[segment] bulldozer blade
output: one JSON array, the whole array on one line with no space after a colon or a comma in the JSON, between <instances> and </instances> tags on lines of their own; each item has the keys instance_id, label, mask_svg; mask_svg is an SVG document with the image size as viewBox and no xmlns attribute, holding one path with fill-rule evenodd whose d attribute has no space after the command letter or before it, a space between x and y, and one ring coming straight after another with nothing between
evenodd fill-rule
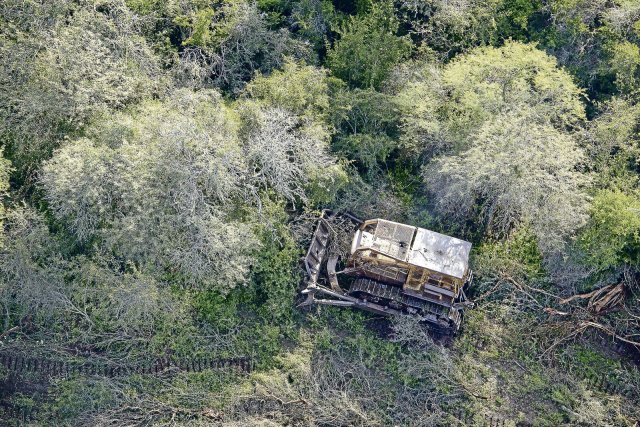
<instances>
[{"instance_id":1,"label":"bulldozer blade","mask_svg":"<svg viewBox=\"0 0 640 427\"><path fill-rule=\"evenodd\" d=\"M318 222L318 223L310 245L304 260L305 267L307 271L309 283L317 283L319 278L323 262L326 255L330 236L330 229L323 216Z\"/></svg>"}]
</instances>

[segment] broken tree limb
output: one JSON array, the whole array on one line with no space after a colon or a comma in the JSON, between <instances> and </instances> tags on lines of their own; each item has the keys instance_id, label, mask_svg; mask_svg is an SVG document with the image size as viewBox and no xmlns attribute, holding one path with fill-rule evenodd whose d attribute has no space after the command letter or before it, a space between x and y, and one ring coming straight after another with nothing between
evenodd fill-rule
<instances>
[{"instance_id":1,"label":"broken tree limb","mask_svg":"<svg viewBox=\"0 0 640 427\"><path fill-rule=\"evenodd\" d=\"M621 336L614 331L607 327L601 324L595 322L589 321L585 321L580 324L581 330L585 330L590 327L600 330L606 333L616 339L638 347L640 347L640 342L631 340L622 336Z\"/></svg>"},{"instance_id":2,"label":"broken tree limb","mask_svg":"<svg viewBox=\"0 0 640 427\"><path fill-rule=\"evenodd\" d=\"M0 335L0 340L7 336L13 332L19 329L21 327L19 326L15 326L5 331L1 334Z\"/></svg>"},{"instance_id":3,"label":"broken tree limb","mask_svg":"<svg viewBox=\"0 0 640 427\"><path fill-rule=\"evenodd\" d=\"M607 285L607 286L592 291L587 293L581 294L577 294L567 298L560 300L560 304L565 304L572 301L576 299L590 299L590 298L606 289L608 289L614 285Z\"/></svg>"},{"instance_id":4,"label":"broken tree limb","mask_svg":"<svg viewBox=\"0 0 640 427\"><path fill-rule=\"evenodd\" d=\"M560 300L559 304L565 304L577 299L588 299L589 301L587 307L593 314L600 314L622 303L624 299L625 288L623 283L616 284L618 285L611 284L584 294L579 294Z\"/></svg>"}]
</instances>

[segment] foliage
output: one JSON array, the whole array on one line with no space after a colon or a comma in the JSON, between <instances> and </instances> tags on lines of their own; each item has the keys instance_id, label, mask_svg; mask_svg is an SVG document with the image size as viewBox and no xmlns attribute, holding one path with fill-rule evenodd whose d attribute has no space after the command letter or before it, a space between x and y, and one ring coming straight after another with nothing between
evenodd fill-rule
<instances>
[{"instance_id":1,"label":"foliage","mask_svg":"<svg viewBox=\"0 0 640 427\"><path fill-rule=\"evenodd\" d=\"M260 254L258 259L252 270L252 285L255 289L257 311L267 322L276 322L282 327L291 322L293 317L291 301L295 299L296 288L301 278L296 268L298 259L301 255L300 249L295 243L286 225L286 213L280 205L269 206L270 210L275 212L268 214L271 227L267 226L260 232L264 249Z\"/></svg>"},{"instance_id":2,"label":"foliage","mask_svg":"<svg viewBox=\"0 0 640 427\"><path fill-rule=\"evenodd\" d=\"M256 72L267 73L283 65L285 56L309 59L311 55L305 45L293 39L285 29L276 31L270 30L265 18L254 4L237 1L223 2L223 6L219 10L206 9L198 12L187 21L177 21L187 27L189 36L182 43L188 47L182 53L182 59L178 70L187 75L191 74L192 85L205 85L209 82L234 95L238 95L242 90L246 82L252 78Z\"/></svg>"},{"instance_id":3,"label":"foliage","mask_svg":"<svg viewBox=\"0 0 640 427\"><path fill-rule=\"evenodd\" d=\"M387 77L393 67L408 56L411 46L406 38L396 36L398 24L393 15L389 1L372 5L371 11L363 16L350 17L338 31L340 38L328 53L327 62L334 75L345 81L354 87L369 88L378 88Z\"/></svg>"},{"instance_id":4,"label":"foliage","mask_svg":"<svg viewBox=\"0 0 640 427\"><path fill-rule=\"evenodd\" d=\"M50 360L133 366L167 358L252 356L255 369L247 378L232 372L167 370L161 374L55 378L14 374L0 366L0 411L3 424L246 426L300 425L426 426L486 423L485 414L528 425L629 425L640 416L637 403L622 392L640 387L640 377L619 349L590 333L595 331L631 345L639 331L638 305L640 6L634 0L348 0L51 0L8 0L0 3L0 217L4 221L0 254L0 352ZM389 319L339 307L296 309L296 291L304 273L299 263L321 208L426 227L472 241L473 285L464 290L476 306L465 311L464 330L451 341L433 335L411 317ZM592 299L617 288L612 307L594 312ZM602 389L579 373L602 374L620 390ZM338 242L348 250L351 236L345 231Z\"/></svg>"},{"instance_id":5,"label":"foliage","mask_svg":"<svg viewBox=\"0 0 640 427\"><path fill-rule=\"evenodd\" d=\"M246 94L253 99L258 99L270 106L284 109L293 114L304 117L310 120L322 121L329 109L329 89L325 70L310 66L287 59L282 70L276 70L268 76L259 74L247 85Z\"/></svg>"},{"instance_id":6,"label":"foliage","mask_svg":"<svg viewBox=\"0 0 640 427\"><path fill-rule=\"evenodd\" d=\"M328 83L324 72L308 66L304 67L289 61L281 72L276 72L268 77L258 76L247 88L246 94L253 101L241 102L239 107L244 121L243 131L247 158L254 163L255 177L260 182L259 186L269 185L281 195L293 201L299 199L311 205L331 202L344 185L347 178L342 166L335 162L329 151L328 141L330 130L326 119L329 108Z\"/></svg>"},{"instance_id":7,"label":"foliage","mask_svg":"<svg viewBox=\"0 0 640 427\"><path fill-rule=\"evenodd\" d=\"M600 188L617 189L625 191L632 191L637 185L638 177L634 170L638 155L638 140L637 123L640 116L640 106L631 100L618 98L613 98L607 102L598 105L599 109L599 116L591 121L585 131L583 144L587 149L592 162L592 167L597 174L596 185Z\"/></svg>"},{"instance_id":8,"label":"foliage","mask_svg":"<svg viewBox=\"0 0 640 427\"><path fill-rule=\"evenodd\" d=\"M165 104L149 101L134 111L95 125L88 138L72 142L63 147L43 169L42 184L52 211L74 234L81 243L95 239L117 256L157 275L168 274L177 275L178 281L189 286L217 287L223 292L245 281L257 242L248 226L241 221L226 221L225 209L230 200L241 195L241 182L244 165L242 149L234 135L236 126L215 92L176 92L170 102Z\"/></svg>"},{"instance_id":9,"label":"foliage","mask_svg":"<svg viewBox=\"0 0 640 427\"><path fill-rule=\"evenodd\" d=\"M343 154L346 158L354 160L359 168L370 177L381 169L397 146L397 127L399 119L396 109L389 95L377 92L372 89L358 89L350 90L340 87L332 97L331 119L336 131L334 137L334 148Z\"/></svg>"},{"instance_id":10,"label":"foliage","mask_svg":"<svg viewBox=\"0 0 640 427\"><path fill-rule=\"evenodd\" d=\"M426 64L417 80L408 82L398 96L398 103L405 113L402 126L407 147L422 153L426 159L441 153L425 165L424 174L425 183L433 195L436 210L462 223L470 219L479 220L489 232L501 234L524 222L530 224L541 248L547 254L561 248L564 241L586 221L587 198L584 191L590 180L579 168L587 161L571 132L566 132L584 119L584 111L579 98L581 92L566 73L556 67L555 61L533 47L513 42L499 49L481 48L452 62L441 70L432 65Z\"/></svg>"},{"instance_id":11,"label":"foliage","mask_svg":"<svg viewBox=\"0 0 640 427\"><path fill-rule=\"evenodd\" d=\"M555 60L533 46L512 42L501 48L482 48L448 63L441 72L427 63L418 80L410 83L399 95L400 106L406 109L407 143L427 149L421 141L427 138L448 146L466 146L482 124L500 114L517 113L525 107L524 115L530 115L529 120L553 125L561 129L577 125L585 116L580 97L582 92L573 82L570 75L558 68ZM410 110L412 104L416 106L415 110Z\"/></svg>"},{"instance_id":12,"label":"foliage","mask_svg":"<svg viewBox=\"0 0 640 427\"><path fill-rule=\"evenodd\" d=\"M440 0L401 0L396 2L401 23L408 27L409 32L421 47L435 51L439 57L446 59L474 47L491 43L495 38L497 13L496 8L500 2L495 0L458 0L454 1ZM504 21L509 20L505 15Z\"/></svg>"},{"instance_id":13,"label":"foliage","mask_svg":"<svg viewBox=\"0 0 640 427\"><path fill-rule=\"evenodd\" d=\"M638 265L640 245L640 202L636 195L629 195L619 191L603 190L595 195L591 209L591 216L589 224L579 239L587 254L589 263L601 269L605 269L624 264Z\"/></svg>"},{"instance_id":14,"label":"foliage","mask_svg":"<svg viewBox=\"0 0 640 427\"><path fill-rule=\"evenodd\" d=\"M9 180L10 174L13 169L10 161L5 158L1 149L0 150L0 197L4 198L7 196L9 188ZM0 229L2 229L6 211L4 203L0 202ZM0 235L0 248L3 242L3 237L1 232Z\"/></svg>"},{"instance_id":15,"label":"foliage","mask_svg":"<svg viewBox=\"0 0 640 427\"><path fill-rule=\"evenodd\" d=\"M291 15L292 27L295 28L295 34L313 44L316 50L322 50L331 27L335 19L336 12L332 2L328 0L298 0L292 6L292 11Z\"/></svg>"},{"instance_id":16,"label":"foliage","mask_svg":"<svg viewBox=\"0 0 640 427\"><path fill-rule=\"evenodd\" d=\"M473 146L457 155L442 156L425 167L424 177L428 187L435 197L436 209L461 221L474 217L479 218L490 232L506 233L520 223L529 223L542 250L547 253L561 249L565 239L571 236L586 220L587 199L583 189L588 183L587 177L577 170L585 158L573 140L550 126L527 124L527 118L516 118L508 115L500 117L480 128Z\"/></svg>"},{"instance_id":17,"label":"foliage","mask_svg":"<svg viewBox=\"0 0 640 427\"><path fill-rule=\"evenodd\" d=\"M524 227L513 231L505 241L488 242L483 244L474 255L475 273L484 279L495 277L496 273L506 275L518 281L534 282L544 277L544 271L542 265L542 259L535 237L528 228Z\"/></svg>"},{"instance_id":18,"label":"foliage","mask_svg":"<svg viewBox=\"0 0 640 427\"><path fill-rule=\"evenodd\" d=\"M105 10L76 7L73 2L57 0L44 3L38 2L6 1L0 7L0 54L4 59L0 67L0 138L7 147L6 153L24 178L33 173L39 162L47 158L63 139L80 131L94 115L117 109L150 96L162 87L157 60L144 40L134 33L135 17L117 2ZM20 13L23 8L29 12Z\"/></svg>"}]
</instances>

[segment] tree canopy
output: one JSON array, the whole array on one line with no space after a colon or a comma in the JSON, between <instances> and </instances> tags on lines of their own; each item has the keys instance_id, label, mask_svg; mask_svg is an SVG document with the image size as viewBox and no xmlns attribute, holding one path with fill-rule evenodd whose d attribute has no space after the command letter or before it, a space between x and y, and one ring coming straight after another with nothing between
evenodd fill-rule
<instances>
[{"instance_id":1,"label":"tree canopy","mask_svg":"<svg viewBox=\"0 0 640 427\"><path fill-rule=\"evenodd\" d=\"M487 424L551 426L626 426L640 419L638 357L640 338L640 4L635 0L5 0L0 2L0 383L0 425L119 426L397 426L420 427ZM471 242L472 282L459 289L473 304L453 302L464 309L464 327L451 339L432 333L411 316L384 317L345 307L300 307L300 289L305 280L304 256L321 212L385 219L421 227ZM350 286L348 256L354 229L334 219L330 231L339 279ZM228 359L246 361L250 373L219 365Z\"/></svg>"}]
</instances>

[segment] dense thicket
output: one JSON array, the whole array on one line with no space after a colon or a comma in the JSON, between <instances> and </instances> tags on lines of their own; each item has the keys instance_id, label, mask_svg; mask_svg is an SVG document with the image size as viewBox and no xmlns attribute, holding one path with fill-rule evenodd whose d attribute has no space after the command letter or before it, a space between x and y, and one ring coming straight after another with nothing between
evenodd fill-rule
<instances>
[{"instance_id":1,"label":"dense thicket","mask_svg":"<svg viewBox=\"0 0 640 427\"><path fill-rule=\"evenodd\" d=\"M35 385L35 378L16 379L0 366L0 424L21 425L29 413L37 425L299 425L426 426L459 424L461 410L476 425L495 415L536 425L628 425L638 414L637 395L620 392L640 387L640 374L594 334L625 346L633 358L640 345L640 197L639 176L640 4L631 0L424 0L218 0L6 0L0 3L0 310L0 352L131 367L165 357L253 357L258 370L249 379L209 372L152 377L132 375L114 379L78 376ZM327 208L411 223L472 240L475 284L469 291L478 306L468 313L464 334L446 348L434 342L423 327L407 318L387 323L363 314L325 308L303 313L295 308L296 289L302 274L299 262L318 213ZM574 372L605 376L616 386L601 394ZM264 405L254 414L243 410L247 401Z\"/></svg>"}]
</instances>

